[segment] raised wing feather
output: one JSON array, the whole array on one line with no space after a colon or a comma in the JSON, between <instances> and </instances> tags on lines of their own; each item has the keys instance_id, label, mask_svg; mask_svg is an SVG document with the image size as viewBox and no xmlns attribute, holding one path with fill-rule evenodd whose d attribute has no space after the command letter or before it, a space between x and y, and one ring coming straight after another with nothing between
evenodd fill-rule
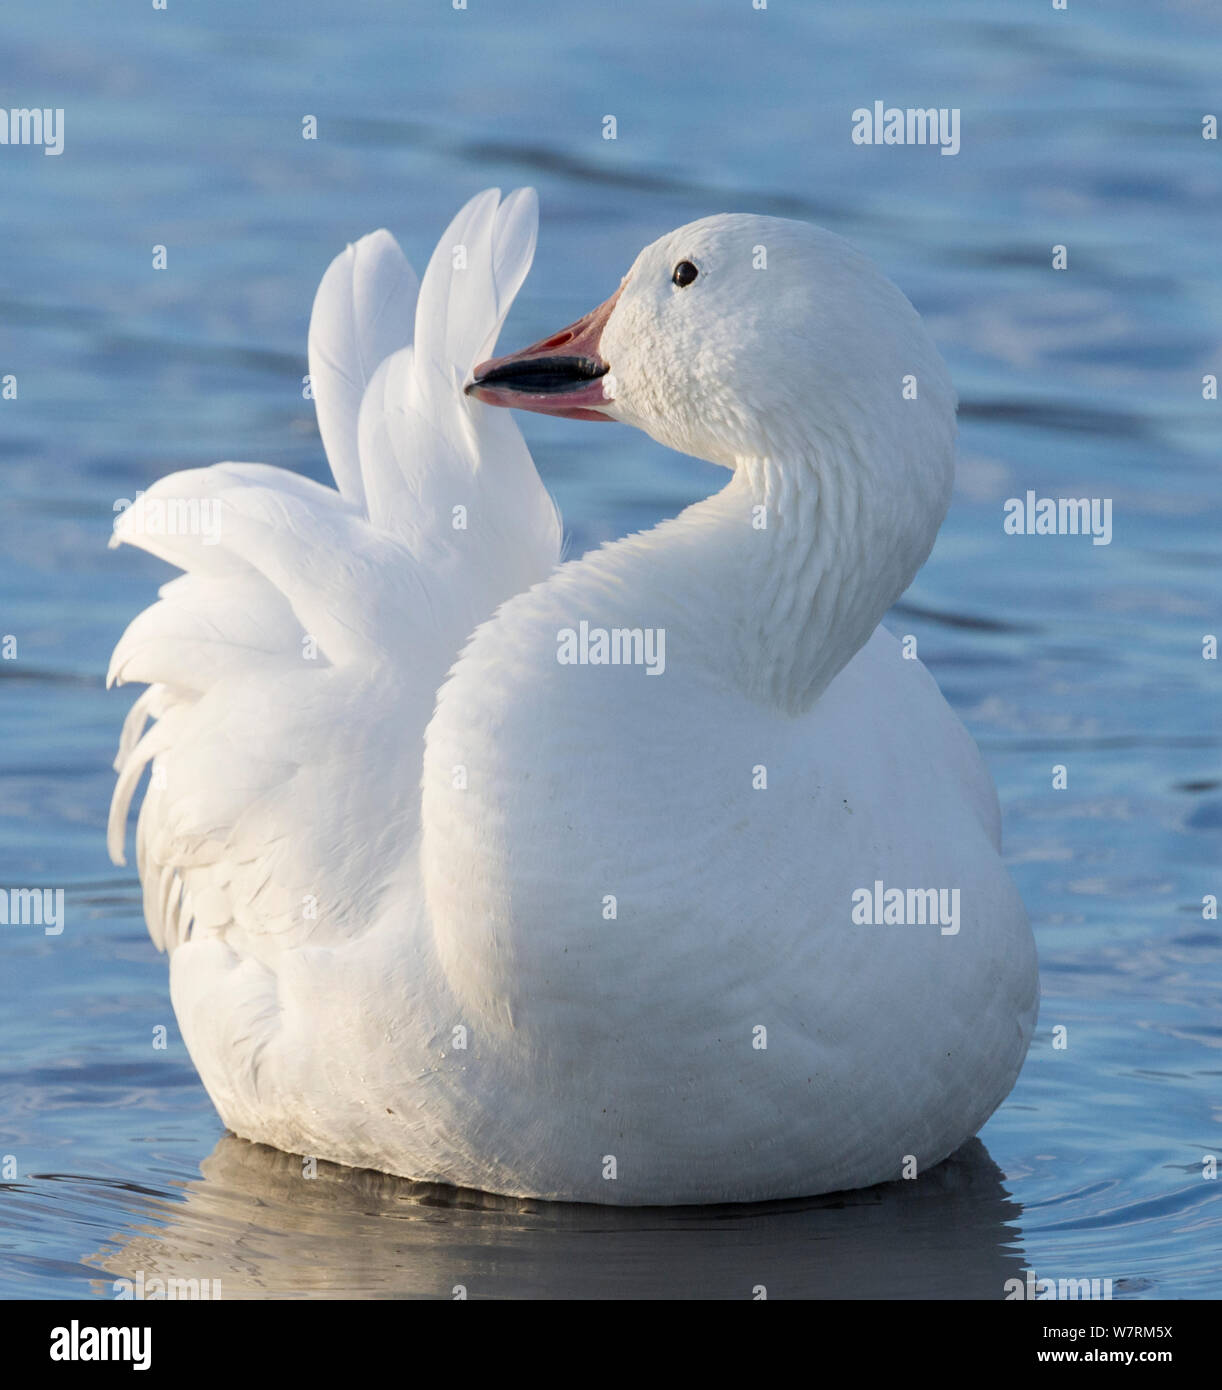
<instances>
[{"instance_id":1,"label":"raised wing feather","mask_svg":"<svg viewBox=\"0 0 1222 1390\"><path fill-rule=\"evenodd\" d=\"M320 432L339 493L360 506L365 502L357 440L356 422L362 396L376 368L390 354L411 342L418 287L418 278L391 234L383 229L362 238L334 260L321 281L313 303L308 339L310 377Z\"/></svg>"},{"instance_id":2,"label":"raised wing feather","mask_svg":"<svg viewBox=\"0 0 1222 1390\"><path fill-rule=\"evenodd\" d=\"M386 882L413 849L418 820L422 740L437 688L472 630L509 596L545 577L559 559L559 520L511 417L463 397L461 386L476 361L487 355L534 252L534 193L518 192L502 203L494 190L471 200L441 239L416 299L415 278L388 232L365 238L332 262L316 298L310 333L310 362L320 428L339 491L264 465L228 463L164 477L116 525L115 541L138 545L185 571L126 631L113 654L111 680L149 683L123 728L110 826L110 853L122 863L127 811L146 765L153 769L136 833L149 931L170 950L190 933L219 935L237 954L270 963L285 948L349 938L369 925ZM168 527L171 517L213 516L210 527ZM407 344L414 304L416 344Z\"/></svg>"}]
</instances>

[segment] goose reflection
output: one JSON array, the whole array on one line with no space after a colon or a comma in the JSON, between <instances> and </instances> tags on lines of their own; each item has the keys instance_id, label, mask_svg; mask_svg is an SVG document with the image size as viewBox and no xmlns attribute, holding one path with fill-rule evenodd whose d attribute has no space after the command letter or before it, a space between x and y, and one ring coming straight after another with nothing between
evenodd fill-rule
<instances>
[{"instance_id":1,"label":"goose reflection","mask_svg":"<svg viewBox=\"0 0 1222 1390\"><path fill-rule=\"evenodd\" d=\"M1003 1175L978 1139L917 1179L810 1199L737 1206L638 1208L550 1204L408 1181L383 1174L319 1163L312 1179L302 1158L226 1135L175 1200L143 1199L150 1222L113 1237L116 1245L85 1259L111 1276L97 1284L97 1293L114 1298L113 1280L219 1280L222 1298L500 1298L504 1299L1001 1298L1006 1279L1023 1276L1019 1207L1003 1187Z\"/></svg>"}]
</instances>

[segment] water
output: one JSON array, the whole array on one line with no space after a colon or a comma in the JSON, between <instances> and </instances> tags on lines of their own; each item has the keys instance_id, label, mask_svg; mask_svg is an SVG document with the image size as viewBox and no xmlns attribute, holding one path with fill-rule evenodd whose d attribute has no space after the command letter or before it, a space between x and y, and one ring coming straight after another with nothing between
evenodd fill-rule
<instances>
[{"instance_id":1,"label":"water","mask_svg":"<svg viewBox=\"0 0 1222 1390\"><path fill-rule=\"evenodd\" d=\"M0 19L4 103L66 108L65 154L0 146L0 375L17 374L19 398L0 402L5 537L0 564L0 633L18 636L18 659L0 661L0 883L64 886L70 923L60 937L0 927L0 1163L12 1156L0 1206L0 1292L10 1296L108 1296L118 1275L221 1277L226 1293L429 1295L566 1293L639 1296L797 1294L996 1297L1012 1275L1112 1278L1116 1297L1206 1297L1222 1291L1218 1183L1202 1179L1202 1157L1222 1148L1222 950L1201 898L1221 890L1218 664L1202 660L1202 634L1219 631L1219 404L1202 400L1201 375L1222 370L1219 146L1199 136L1222 68L1222 12L1204 3L1073 5L1067 14L1015 1L835 6L623 0L612 6L362 3L216 0L204 10L43 1ZM180 1042L131 871L110 867L102 845L115 738L131 693L102 690L109 649L168 572L145 555L105 549L113 506L167 471L229 458L262 460L323 477L317 430L301 391L308 306L321 271L348 239L388 224L419 266L455 208L481 186L537 185L543 214L538 260L501 342L527 343L605 298L642 244L682 221L723 209L810 217L855 240L903 286L936 332L963 399L959 487L935 553L888 624L918 637L920 653L979 742L1001 790L1008 860L1031 912L1042 961L1044 1011L1024 1075L977 1145L919 1183L767 1208L631 1213L492 1200L327 1168L304 1184L299 1161L225 1137ZM627 432L525 416L521 423L566 516L572 552L654 522L720 485L725 475ZM962 108L962 152L853 146L849 113L874 102ZM1112 498L1114 541L1003 536L1002 505L1026 493ZM303 115L319 117L319 141L300 139ZM1068 247L1069 269L1051 269L1053 244ZM152 271L153 245L168 247L168 269ZM617 116L618 140L602 140L603 115Z\"/></svg>"}]
</instances>

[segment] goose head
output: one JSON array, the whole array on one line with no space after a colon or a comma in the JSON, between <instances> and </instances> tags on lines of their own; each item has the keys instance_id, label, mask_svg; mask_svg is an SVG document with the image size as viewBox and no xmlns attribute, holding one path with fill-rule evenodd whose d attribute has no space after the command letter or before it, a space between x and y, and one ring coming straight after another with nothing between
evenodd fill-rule
<instances>
[{"instance_id":1,"label":"goose head","mask_svg":"<svg viewBox=\"0 0 1222 1390\"><path fill-rule=\"evenodd\" d=\"M956 400L947 370L912 304L870 261L841 238L808 224L765 216L719 215L692 222L646 247L609 300L567 328L519 352L479 364L466 391L486 403L576 418L617 420L640 428L666 446L734 469L733 483L719 496L736 537L750 508L749 537L715 549L707 582L738 586L754 636L741 661L751 684L784 709L804 709L871 632L926 559L945 515L953 482Z\"/></svg>"},{"instance_id":2,"label":"goose head","mask_svg":"<svg viewBox=\"0 0 1222 1390\"><path fill-rule=\"evenodd\" d=\"M704 218L670 233L644 248L611 298L576 322L528 348L479 364L466 391L486 403L575 418L616 420L635 426L671 448L733 468L750 459L826 460L849 452L859 465L880 469L892 488L912 484L941 501L943 512L952 476L955 398L948 374L918 315L904 295L867 258L838 236L806 223L765 216L727 214Z\"/></svg>"}]
</instances>

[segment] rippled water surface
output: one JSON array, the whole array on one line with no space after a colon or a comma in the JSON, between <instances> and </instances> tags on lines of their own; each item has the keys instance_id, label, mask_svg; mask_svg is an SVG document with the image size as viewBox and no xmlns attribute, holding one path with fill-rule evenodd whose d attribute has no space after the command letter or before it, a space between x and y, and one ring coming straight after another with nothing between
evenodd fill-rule
<instances>
[{"instance_id":1,"label":"rippled water surface","mask_svg":"<svg viewBox=\"0 0 1222 1390\"><path fill-rule=\"evenodd\" d=\"M1204 1297L1222 1293L1218 1184L1202 1178L1202 1158L1220 1148L1222 949L1201 899L1221 889L1218 664L1202 660L1202 635L1219 632L1219 404L1202 399L1202 375L1222 371L1219 144L1201 140L1202 114L1221 114L1222 10L1205 3L1031 6L1017 0L843 5L635 0L604 5L262 0L151 8L41 0L0 17L4 103L66 109L64 155L0 146L0 376L16 374L19 398L0 401L0 633L18 636L18 659L0 661L0 883L64 886L69 926L59 937L0 927L0 1292L10 1296L107 1295L117 1275L220 1277L227 1295L539 1295L848 1295L997 1297L1014 1273L1113 1279L1115 1297ZM1008 859L1034 920L1044 978L1041 1025L1019 1085L976 1143L920 1182L775 1207L629 1212L504 1201L327 1168L303 1184L298 1160L224 1137L172 1022L165 966L145 934L134 872L110 867L102 843L115 740L130 694L102 689L109 648L168 572L147 556L105 549L113 506L166 472L225 458L256 459L324 476L318 436L301 388L308 309L320 273L346 241L386 224L419 266L458 205L482 186L537 185L543 214L538 259L501 341L529 342L605 298L640 246L681 221L727 209L812 218L855 240L900 283L932 326L963 398L958 492L934 554L888 625L908 634L981 745L1001 789ZM630 431L527 417L521 424L565 513L574 553L674 513L725 478ZM853 146L849 112L872 102L962 109L962 152ZM1004 536L1002 505L1024 493L1113 499L1113 542ZM318 115L320 139L300 139L302 115ZM1051 269L1053 245L1068 247L1069 269ZM168 247L168 269L151 270L153 245ZM617 115L618 140L600 138L605 114Z\"/></svg>"}]
</instances>

